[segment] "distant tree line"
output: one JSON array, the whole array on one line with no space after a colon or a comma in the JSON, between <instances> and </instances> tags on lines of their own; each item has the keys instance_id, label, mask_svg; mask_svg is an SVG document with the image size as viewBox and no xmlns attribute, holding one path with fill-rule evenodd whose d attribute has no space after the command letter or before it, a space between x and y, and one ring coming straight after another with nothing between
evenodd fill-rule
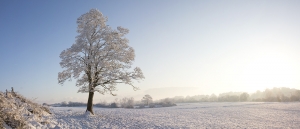
<instances>
[{"instance_id":1,"label":"distant tree line","mask_svg":"<svg viewBox=\"0 0 300 129\"><path fill-rule=\"evenodd\" d=\"M102 101L93 105L96 107L109 108L133 108L136 106L138 106L142 108L144 107L148 107L150 108L160 106L158 107L163 107L176 106L175 102L176 103L183 103L206 102L285 102L300 101L300 90L282 87L280 88L266 89L263 91L259 91L259 90L254 93L250 94L246 92L228 92L219 94L218 96L214 94L208 95L202 95L188 96L184 97L182 96L178 96L171 98L166 98L155 101L153 101L153 99L150 95L146 95L139 101L135 101L133 97L129 98L127 97L120 99L114 99L116 100L108 104L106 101ZM88 103L78 102L67 102L65 101L59 104L55 104L57 105L65 107L73 107L86 106L87 104Z\"/></svg>"},{"instance_id":2,"label":"distant tree line","mask_svg":"<svg viewBox=\"0 0 300 129\"><path fill-rule=\"evenodd\" d=\"M232 92L222 93L218 96L214 94L210 95L202 95L188 96L184 97L182 96L178 96L171 98L170 98L173 102L178 103L184 103L203 102L244 102L248 101L259 102L283 102L300 101L300 90L282 87L280 88L266 89L263 91L259 91L259 90L254 93L250 94L246 92Z\"/></svg>"},{"instance_id":3,"label":"distant tree line","mask_svg":"<svg viewBox=\"0 0 300 129\"><path fill-rule=\"evenodd\" d=\"M109 103L105 102L107 101L102 101L92 105L96 107L107 108L133 108L137 107L140 108L144 108L149 107L147 108L160 107L165 107L176 106L176 105L172 99L168 98L162 99L154 102L151 96L147 94L140 100L142 101L135 101L133 97L125 97L121 99L115 99L113 102ZM79 102L69 102L63 101L63 102L55 104L52 104L52 106L71 107L82 107L87 105L87 103Z\"/></svg>"}]
</instances>

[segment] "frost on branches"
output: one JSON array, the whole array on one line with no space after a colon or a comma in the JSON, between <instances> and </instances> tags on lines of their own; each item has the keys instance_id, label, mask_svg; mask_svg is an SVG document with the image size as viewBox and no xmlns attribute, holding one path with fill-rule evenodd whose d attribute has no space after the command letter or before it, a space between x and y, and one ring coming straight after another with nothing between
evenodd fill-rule
<instances>
[{"instance_id":1,"label":"frost on branches","mask_svg":"<svg viewBox=\"0 0 300 129\"><path fill-rule=\"evenodd\" d=\"M58 74L58 81L61 85L67 80L73 78L77 79L76 86L80 87L78 92L86 92L91 93L98 92L102 94L109 93L112 95L116 95L112 92L116 90L116 83L124 83L132 86L134 90L139 89L132 84L132 80L140 80L144 78L142 71L139 67L132 69L131 66L135 56L133 47L128 46L129 40L125 38L125 35L129 33L129 30L125 28L119 27L115 30L110 27L106 25L107 19L101 12L96 9L91 9L88 13L81 15L77 20L78 28L77 26L77 31L79 34L76 38L76 42L69 48L61 52L60 56L61 60L60 65L64 70Z\"/></svg>"}]
</instances>

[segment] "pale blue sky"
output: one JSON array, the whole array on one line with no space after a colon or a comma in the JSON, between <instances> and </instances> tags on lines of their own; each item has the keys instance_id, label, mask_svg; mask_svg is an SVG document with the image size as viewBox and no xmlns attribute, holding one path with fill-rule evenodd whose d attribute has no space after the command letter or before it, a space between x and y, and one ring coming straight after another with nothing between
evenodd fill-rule
<instances>
[{"instance_id":1,"label":"pale blue sky","mask_svg":"<svg viewBox=\"0 0 300 129\"><path fill-rule=\"evenodd\" d=\"M57 73L63 70L59 66L60 59L59 55L61 51L69 47L75 42L76 30L76 19L81 15L87 12L92 8L98 8L109 20L107 24L114 28L120 26L128 28L130 32L127 37L130 41L130 45L135 49L136 55L134 66L140 66L144 73L145 80L136 84L141 90L133 92L131 86L119 85L118 98L125 96L139 98L147 93L152 94L161 87L165 92L152 97L156 99L168 96L218 93L232 91L245 91L252 92L269 88L281 86L300 89L300 1L278 1L274 0L264 1L259 0L245 1L201 1L195 0L177 1L173 0L155 1L73 1L69 0L61 1L57 0L51 1L23 1L1 0L0 5L0 57L1 63L0 72L0 91L13 87L28 98L36 98L41 102L82 101L87 101L87 94L77 93L78 88L74 86L74 81L61 86L57 82ZM113 100L113 97L95 94L95 102L101 99Z\"/></svg>"}]
</instances>

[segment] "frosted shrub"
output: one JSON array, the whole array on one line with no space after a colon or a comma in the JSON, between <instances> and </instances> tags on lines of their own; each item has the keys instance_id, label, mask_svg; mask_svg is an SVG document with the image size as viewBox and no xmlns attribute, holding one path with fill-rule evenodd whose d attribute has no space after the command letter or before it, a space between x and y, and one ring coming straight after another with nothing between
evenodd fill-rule
<instances>
[{"instance_id":1,"label":"frosted shrub","mask_svg":"<svg viewBox=\"0 0 300 129\"><path fill-rule=\"evenodd\" d=\"M14 97L9 93L7 98L1 95L0 98L0 120L2 125L3 123L1 122L4 122L9 126L13 128L22 127L24 127L26 124L25 119L20 115L22 111L23 107L20 107L15 100L10 97Z\"/></svg>"},{"instance_id":2,"label":"frosted shrub","mask_svg":"<svg viewBox=\"0 0 300 129\"><path fill-rule=\"evenodd\" d=\"M51 114L49 108L45 107L42 106L29 100L17 93L12 91L13 92L8 92L4 93L0 92L0 128L3 128L4 123L12 128L29 128L28 121L36 121L40 123L45 123L41 118L48 113Z\"/></svg>"}]
</instances>

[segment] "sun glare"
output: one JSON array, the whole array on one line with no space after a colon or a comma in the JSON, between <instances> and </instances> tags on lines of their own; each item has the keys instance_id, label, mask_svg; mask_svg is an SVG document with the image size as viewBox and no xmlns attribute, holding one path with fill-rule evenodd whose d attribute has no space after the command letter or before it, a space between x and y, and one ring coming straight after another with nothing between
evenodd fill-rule
<instances>
[{"instance_id":1,"label":"sun glare","mask_svg":"<svg viewBox=\"0 0 300 129\"><path fill-rule=\"evenodd\" d=\"M252 92L256 90L262 90L267 88L280 87L285 87L294 86L296 82L297 78L294 65L295 64L293 60L287 55L280 52L268 51L263 54L261 54L244 66L243 70L241 70L240 79L241 83L248 87L247 88L247 89L252 91Z\"/></svg>"}]
</instances>

